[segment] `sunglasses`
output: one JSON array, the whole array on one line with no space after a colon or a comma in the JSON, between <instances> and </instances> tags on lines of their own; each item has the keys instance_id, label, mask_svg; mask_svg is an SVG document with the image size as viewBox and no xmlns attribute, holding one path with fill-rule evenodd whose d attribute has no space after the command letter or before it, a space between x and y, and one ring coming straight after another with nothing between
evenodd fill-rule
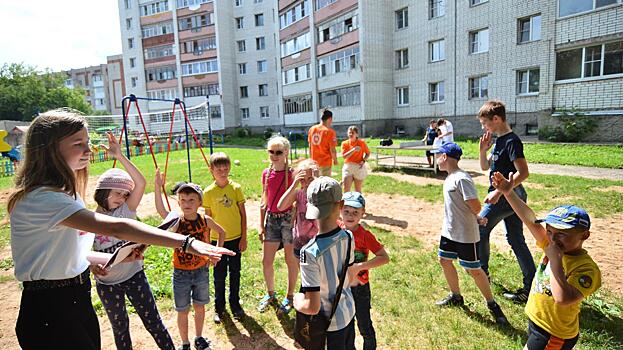
<instances>
[{"instance_id":1,"label":"sunglasses","mask_svg":"<svg viewBox=\"0 0 623 350\"><path fill-rule=\"evenodd\" d=\"M285 153L281 150L268 150L269 154L279 156L283 155Z\"/></svg>"}]
</instances>

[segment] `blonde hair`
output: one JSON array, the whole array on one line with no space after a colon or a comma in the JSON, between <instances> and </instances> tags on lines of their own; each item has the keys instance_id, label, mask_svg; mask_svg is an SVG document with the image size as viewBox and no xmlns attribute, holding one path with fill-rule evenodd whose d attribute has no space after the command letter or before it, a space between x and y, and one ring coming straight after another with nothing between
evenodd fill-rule
<instances>
[{"instance_id":1,"label":"blonde hair","mask_svg":"<svg viewBox=\"0 0 623 350\"><path fill-rule=\"evenodd\" d=\"M348 127L348 132L353 131L358 135L359 135L359 130L357 126L353 125Z\"/></svg>"},{"instance_id":2,"label":"blonde hair","mask_svg":"<svg viewBox=\"0 0 623 350\"><path fill-rule=\"evenodd\" d=\"M268 140L267 146L267 150L270 150L271 147L277 145L281 147L284 153L285 161L285 179L284 183L285 189L286 191L289 186L289 178L290 166L289 162L290 142L285 137L281 136L275 136ZM263 188L261 200L260 204L262 208L267 208L267 191L268 179L271 173L274 169L272 162L270 162L270 166L266 175L263 182Z\"/></svg>"},{"instance_id":3,"label":"blonde hair","mask_svg":"<svg viewBox=\"0 0 623 350\"><path fill-rule=\"evenodd\" d=\"M310 169L315 170L313 169L318 169L318 163L312 159L304 159L298 163L296 169L300 171L301 170Z\"/></svg>"},{"instance_id":4,"label":"blonde hair","mask_svg":"<svg viewBox=\"0 0 623 350\"><path fill-rule=\"evenodd\" d=\"M88 167L75 171L70 168L61 154L59 144L65 138L87 127L87 123L79 111L68 108L60 108L43 113L33 120L26 134L24 148L24 158L17 172L15 179L15 191L10 195L7 206L10 213L17 202L22 199L28 193L41 186L47 186L67 193L75 197L79 194L84 199L88 178Z\"/></svg>"}]
</instances>

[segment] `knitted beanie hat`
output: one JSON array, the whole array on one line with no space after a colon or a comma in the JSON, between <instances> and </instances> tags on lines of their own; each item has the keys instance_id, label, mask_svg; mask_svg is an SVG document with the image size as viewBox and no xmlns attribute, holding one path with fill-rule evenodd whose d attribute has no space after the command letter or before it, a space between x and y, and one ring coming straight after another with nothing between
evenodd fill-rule
<instances>
[{"instance_id":1,"label":"knitted beanie hat","mask_svg":"<svg viewBox=\"0 0 623 350\"><path fill-rule=\"evenodd\" d=\"M124 190L130 192L134 189L134 183L130 175L125 171L117 168L113 168L108 170L101 175L98 180L95 188L96 190L105 189L111 189Z\"/></svg>"}]
</instances>

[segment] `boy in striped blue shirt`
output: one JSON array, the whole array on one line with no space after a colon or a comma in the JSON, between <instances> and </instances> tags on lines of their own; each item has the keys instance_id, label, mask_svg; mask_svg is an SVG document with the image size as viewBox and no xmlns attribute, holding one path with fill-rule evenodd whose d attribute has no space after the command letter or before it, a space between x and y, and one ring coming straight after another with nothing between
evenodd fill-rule
<instances>
[{"instance_id":1,"label":"boy in striped blue shirt","mask_svg":"<svg viewBox=\"0 0 623 350\"><path fill-rule=\"evenodd\" d=\"M352 265L354 261L354 239L351 233L340 228L337 224L343 204L341 185L331 177L322 176L315 180L308 186L307 193L308 205L306 215L307 219L318 220L319 228L319 234L307 243L301 250L300 262L301 280L301 293L297 293L294 297L294 306L299 312L310 315L314 315L320 312L330 317L332 304L336 294L339 282L339 276L345 263ZM345 277L343 290L326 335L327 350L354 349L355 333L354 326L355 306L353 297L349 287L351 278L347 272ZM350 249L350 261L345 262L348 250ZM351 243L349 247L349 234Z\"/></svg>"}]
</instances>

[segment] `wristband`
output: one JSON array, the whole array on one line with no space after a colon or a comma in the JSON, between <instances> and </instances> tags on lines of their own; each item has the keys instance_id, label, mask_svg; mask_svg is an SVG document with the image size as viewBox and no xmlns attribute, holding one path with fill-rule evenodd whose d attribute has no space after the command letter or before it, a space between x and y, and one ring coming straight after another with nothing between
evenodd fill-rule
<instances>
[{"instance_id":1,"label":"wristband","mask_svg":"<svg viewBox=\"0 0 623 350\"><path fill-rule=\"evenodd\" d=\"M189 243L191 236L189 235L187 235L184 240L180 248L184 253L186 252L190 242Z\"/></svg>"},{"instance_id":2,"label":"wristband","mask_svg":"<svg viewBox=\"0 0 623 350\"><path fill-rule=\"evenodd\" d=\"M188 241L188 243L184 250L184 253L187 253L190 248L191 248L192 244L196 238L192 237L190 237Z\"/></svg>"}]
</instances>

